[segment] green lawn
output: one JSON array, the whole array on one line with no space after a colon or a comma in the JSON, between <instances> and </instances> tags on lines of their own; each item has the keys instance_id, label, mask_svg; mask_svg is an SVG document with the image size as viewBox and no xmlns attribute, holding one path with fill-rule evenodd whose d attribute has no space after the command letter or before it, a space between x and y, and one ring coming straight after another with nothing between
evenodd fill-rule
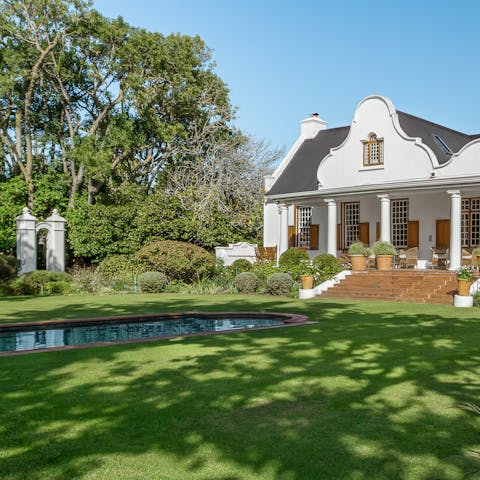
<instances>
[{"instance_id":1,"label":"green lawn","mask_svg":"<svg viewBox=\"0 0 480 480\"><path fill-rule=\"evenodd\" d=\"M397 303L313 300L303 301L262 296L239 296L134 295L130 296L88 296L0 299L0 315L2 322L132 313L195 310L263 310L296 312L308 315L316 324L288 328L54 352L0 358L0 479L88 479L265 480L480 479L480 464L469 455L470 450L480 450L480 417L455 407L460 402L480 402L480 310Z\"/></svg>"}]
</instances>

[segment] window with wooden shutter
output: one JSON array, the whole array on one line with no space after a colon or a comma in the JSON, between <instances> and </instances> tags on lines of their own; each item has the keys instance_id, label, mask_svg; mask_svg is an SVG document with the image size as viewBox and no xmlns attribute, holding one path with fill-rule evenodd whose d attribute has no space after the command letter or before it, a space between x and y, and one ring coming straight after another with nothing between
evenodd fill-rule
<instances>
[{"instance_id":1,"label":"window with wooden shutter","mask_svg":"<svg viewBox=\"0 0 480 480\"><path fill-rule=\"evenodd\" d=\"M363 164L365 167L374 166L379 166L384 164L384 152L383 139L378 139L376 134L372 133L367 140L363 141Z\"/></svg>"}]
</instances>

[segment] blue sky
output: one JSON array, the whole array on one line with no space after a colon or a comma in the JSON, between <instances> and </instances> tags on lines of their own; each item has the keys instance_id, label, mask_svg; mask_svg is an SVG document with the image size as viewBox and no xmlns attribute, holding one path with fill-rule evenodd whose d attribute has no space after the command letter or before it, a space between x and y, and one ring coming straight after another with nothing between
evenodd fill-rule
<instances>
[{"instance_id":1,"label":"blue sky","mask_svg":"<svg viewBox=\"0 0 480 480\"><path fill-rule=\"evenodd\" d=\"M108 17L120 16L133 25L167 34L177 32L188 35L199 34L213 52L217 72L230 88L232 104L238 108L236 125L243 130L269 141L276 147L290 147L299 134L299 121L315 111L333 127L350 124L356 103L369 94L381 94L390 98L398 109L467 133L480 133L480 37L478 23L480 16L480 2L473 0L421 0L387 1L267 0L94 0L93 6Z\"/></svg>"}]
</instances>

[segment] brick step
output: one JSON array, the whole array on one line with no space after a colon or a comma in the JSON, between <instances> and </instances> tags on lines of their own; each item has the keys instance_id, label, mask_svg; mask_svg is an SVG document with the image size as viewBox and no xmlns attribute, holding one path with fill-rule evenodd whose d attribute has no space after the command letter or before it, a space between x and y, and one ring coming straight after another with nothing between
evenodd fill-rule
<instances>
[{"instance_id":1,"label":"brick step","mask_svg":"<svg viewBox=\"0 0 480 480\"><path fill-rule=\"evenodd\" d=\"M452 304L452 293L456 291L457 285L456 274L449 272L427 271L395 270L383 272L373 270L364 272L354 272L339 283L322 294L325 298L346 298L372 300L380 300L442 304Z\"/></svg>"}]
</instances>

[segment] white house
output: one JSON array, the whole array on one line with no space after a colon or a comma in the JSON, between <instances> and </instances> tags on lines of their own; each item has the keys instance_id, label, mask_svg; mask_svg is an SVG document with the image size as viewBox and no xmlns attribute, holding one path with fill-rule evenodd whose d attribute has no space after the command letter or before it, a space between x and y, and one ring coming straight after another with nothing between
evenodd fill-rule
<instances>
[{"instance_id":1,"label":"white house","mask_svg":"<svg viewBox=\"0 0 480 480\"><path fill-rule=\"evenodd\" d=\"M419 246L419 258L429 261L432 256L431 247L444 247L449 249L449 269L459 268L461 261L461 248L480 246L480 135L468 135L397 110L388 98L376 95L363 99L357 106L350 126L329 129L326 122L316 114L302 121L300 136L273 174L265 178L264 243L265 247L278 247L280 254L290 246L301 246L309 248L311 256L326 252L336 255L358 239L370 245L378 239L390 241L398 248Z\"/></svg>"}]
</instances>

